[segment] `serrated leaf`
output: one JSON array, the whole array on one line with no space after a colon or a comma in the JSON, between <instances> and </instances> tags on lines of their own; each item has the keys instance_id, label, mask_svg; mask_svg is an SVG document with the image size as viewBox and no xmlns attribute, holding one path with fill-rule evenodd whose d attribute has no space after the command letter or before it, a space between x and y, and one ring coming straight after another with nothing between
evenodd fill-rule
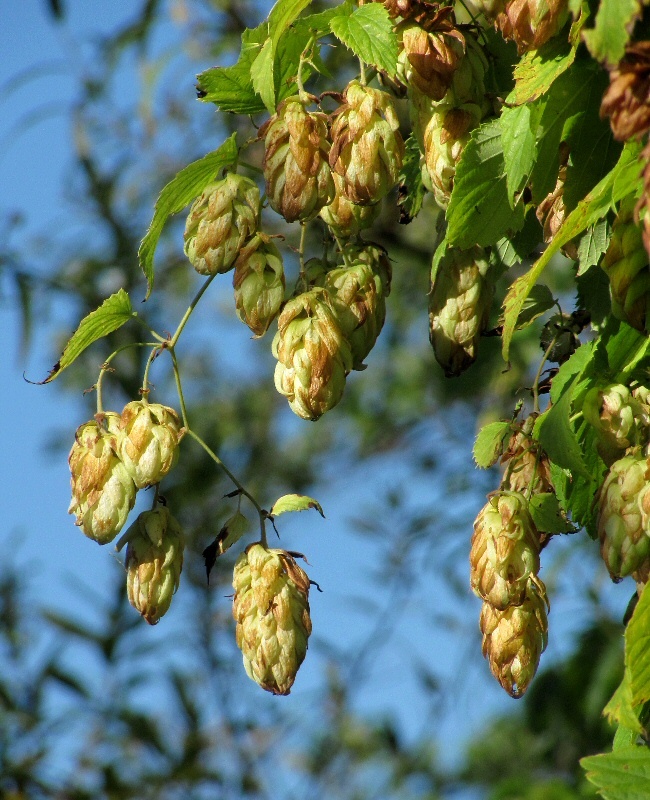
<instances>
[{"instance_id":1,"label":"serrated leaf","mask_svg":"<svg viewBox=\"0 0 650 800\"><path fill-rule=\"evenodd\" d=\"M391 77L395 77L397 66L398 42L391 20L385 7L376 3L370 3L359 7L349 16L338 16L333 18L330 23L331 32L362 61L384 71Z\"/></svg>"},{"instance_id":2,"label":"serrated leaf","mask_svg":"<svg viewBox=\"0 0 650 800\"><path fill-rule=\"evenodd\" d=\"M543 238L543 233L541 225L535 214L535 209L531 208L527 212L523 227L512 237L505 237L497 242L492 251L502 266L506 269L520 263L531 256L537 249Z\"/></svg>"},{"instance_id":3,"label":"serrated leaf","mask_svg":"<svg viewBox=\"0 0 650 800\"><path fill-rule=\"evenodd\" d=\"M606 63L610 68L616 66L623 56L635 24L642 12L642 5L641 0L601 0L596 17L594 28L583 32L583 38L592 56L598 61Z\"/></svg>"},{"instance_id":4,"label":"serrated leaf","mask_svg":"<svg viewBox=\"0 0 650 800\"><path fill-rule=\"evenodd\" d=\"M629 677L632 706L637 706L650 700L650 590L647 583L637 604L631 619L626 628L625 637L625 664Z\"/></svg>"},{"instance_id":5,"label":"serrated leaf","mask_svg":"<svg viewBox=\"0 0 650 800\"><path fill-rule=\"evenodd\" d=\"M650 750L646 747L636 746L622 747L614 752L583 758L580 762L586 773L587 779L598 788L599 792L605 800L640 800L647 797L648 787L650 780Z\"/></svg>"},{"instance_id":6,"label":"serrated leaf","mask_svg":"<svg viewBox=\"0 0 650 800\"><path fill-rule=\"evenodd\" d=\"M529 510L536 527L540 531L550 534L572 533L576 530L573 525L566 519L556 495L548 493L541 493L531 497L529 505Z\"/></svg>"},{"instance_id":7,"label":"serrated leaf","mask_svg":"<svg viewBox=\"0 0 650 800\"><path fill-rule=\"evenodd\" d=\"M147 279L148 288L146 297L148 298L153 287L154 277L154 255L157 244L168 217L182 210L193 201L216 176L219 171L230 166L236 161L238 153L236 142L236 133L233 133L219 148L181 170L162 190L156 202L153 217L148 230L140 245L138 253L140 265Z\"/></svg>"},{"instance_id":8,"label":"serrated leaf","mask_svg":"<svg viewBox=\"0 0 650 800\"><path fill-rule=\"evenodd\" d=\"M45 384L50 382L60 375L62 371L71 365L88 346L118 329L137 314L132 309L129 297L125 290L121 289L105 300L100 307L87 315L81 322L67 343L59 361L55 364L45 380L39 383Z\"/></svg>"},{"instance_id":9,"label":"serrated leaf","mask_svg":"<svg viewBox=\"0 0 650 800\"><path fill-rule=\"evenodd\" d=\"M294 24L295 31L309 31L311 35L320 38L331 32L331 23L334 18L339 17L348 17L356 10L356 6L352 0L345 0L345 2L337 6L315 14L308 15L299 19Z\"/></svg>"},{"instance_id":10,"label":"serrated leaf","mask_svg":"<svg viewBox=\"0 0 650 800\"><path fill-rule=\"evenodd\" d=\"M555 80L561 76L574 62L576 53L576 48L569 45L567 41L559 37L554 37L541 48L525 54L514 69L515 87L506 100L508 104L520 105L531 102L547 92Z\"/></svg>"},{"instance_id":11,"label":"serrated leaf","mask_svg":"<svg viewBox=\"0 0 650 800\"><path fill-rule=\"evenodd\" d=\"M400 224L407 224L416 217L421 209L423 200L426 190L422 181L422 174L420 166L421 155L415 135L411 135L406 142L404 159L402 169L399 176L398 203L400 210Z\"/></svg>"},{"instance_id":12,"label":"serrated leaf","mask_svg":"<svg viewBox=\"0 0 650 800\"><path fill-rule=\"evenodd\" d=\"M589 474L578 439L570 421L570 416L572 396L571 385L558 402L553 405L539 419L535 427L540 445L551 460L561 468L570 470L574 477L579 475L588 478Z\"/></svg>"},{"instance_id":13,"label":"serrated leaf","mask_svg":"<svg viewBox=\"0 0 650 800\"><path fill-rule=\"evenodd\" d=\"M608 366L611 373L614 377L614 383L625 383L634 370L638 369L644 361L650 357L650 338L621 322L619 330L607 340L606 347Z\"/></svg>"},{"instance_id":14,"label":"serrated leaf","mask_svg":"<svg viewBox=\"0 0 650 800\"><path fill-rule=\"evenodd\" d=\"M632 703L632 695L629 677L629 673L626 669L622 680L611 699L608 702L603 710L603 715L608 719L611 724L618 724L634 735L642 732L642 728L637 715L634 710Z\"/></svg>"},{"instance_id":15,"label":"serrated leaf","mask_svg":"<svg viewBox=\"0 0 650 800\"><path fill-rule=\"evenodd\" d=\"M627 144L617 164L594 188L566 219L542 255L529 271L512 284L504 301L504 324L502 344L504 361L508 360L511 341L521 309L529 293L554 255L568 242L607 213L610 207L628 193L621 191L637 182L640 168L638 161L638 146ZM618 190L614 189L615 181L623 175L627 175L627 181L621 181L618 185Z\"/></svg>"},{"instance_id":16,"label":"serrated leaf","mask_svg":"<svg viewBox=\"0 0 650 800\"><path fill-rule=\"evenodd\" d=\"M510 206L514 207L515 194L522 190L535 162L536 156L536 133L542 106L531 104L503 108L499 121L501 131L507 187L507 193Z\"/></svg>"},{"instance_id":17,"label":"serrated leaf","mask_svg":"<svg viewBox=\"0 0 650 800\"><path fill-rule=\"evenodd\" d=\"M294 494L289 494L281 497L275 502L270 512L270 516L274 517L286 512L301 511L311 509L316 509L323 518L325 516L319 502L312 498L304 495Z\"/></svg>"},{"instance_id":18,"label":"serrated leaf","mask_svg":"<svg viewBox=\"0 0 650 800\"><path fill-rule=\"evenodd\" d=\"M598 263L602 255L606 252L611 234L611 230L606 218L603 218L588 228L584 234L580 237L578 248L578 255L579 265L577 273L577 277L581 276Z\"/></svg>"},{"instance_id":19,"label":"serrated leaf","mask_svg":"<svg viewBox=\"0 0 650 800\"><path fill-rule=\"evenodd\" d=\"M593 341L580 346L561 367L553 379L551 387L550 398L553 403L557 403L572 381L579 380L581 375L588 366L595 355Z\"/></svg>"},{"instance_id":20,"label":"serrated leaf","mask_svg":"<svg viewBox=\"0 0 650 800\"><path fill-rule=\"evenodd\" d=\"M274 60L274 48L272 40L268 37L251 67L250 73L254 89L260 96L266 108L272 116L275 111L276 104L275 93L275 88L273 64Z\"/></svg>"},{"instance_id":21,"label":"serrated leaf","mask_svg":"<svg viewBox=\"0 0 650 800\"><path fill-rule=\"evenodd\" d=\"M529 293L522 307L517 322L516 329L520 330L526 327L550 309L555 305L555 300L551 291L545 284L536 284ZM500 320L501 324L504 321Z\"/></svg>"},{"instance_id":22,"label":"serrated leaf","mask_svg":"<svg viewBox=\"0 0 650 800\"><path fill-rule=\"evenodd\" d=\"M504 442L511 429L510 423L506 421L499 421L490 423L481 428L476 438L473 450L473 457L478 467L486 469L494 465L504 451Z\"/></svg>"},{"instance_id":23,"label":"serrated leaf","mask_svg":"<svg viewBox=\"0 0 650 800\"><path fill-rule=\"evenodd\" d=\"M216 538L217 546L217 554L222 555L246 533L250 526L249 520L238 510L224 524Z\"/></svg>"},{"instance_id":24,"label":"serrated leaf","mask_svg":"<svg viewBox=\"0 0 650 800\"><path fill-rule=\"evenodd\" d=\"M457 166L453 189L447 214L448 227L447 238L451 244L467 249L476 244L486 246L494 244L507 234L520 230L524 222L524 209L522 203L518 203L514 210L509 206L501 130L499 120L490 120L473 131Z\"/></svg>"}]
</instances>

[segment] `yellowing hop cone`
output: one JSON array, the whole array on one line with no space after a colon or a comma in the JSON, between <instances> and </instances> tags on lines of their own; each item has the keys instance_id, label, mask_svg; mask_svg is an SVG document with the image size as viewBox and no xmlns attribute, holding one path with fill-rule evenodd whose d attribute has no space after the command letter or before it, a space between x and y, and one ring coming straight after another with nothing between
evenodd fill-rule
<instances>
[{"instance_id":1,"label":"yellowing hop cone","mask_svg":"<svg viewBox=\"0 0 650 800\"><path fill-rule=\"evenodd\" d=\"M126 544L127 595L130 603L150 625L155 625L169 609L173 596L179 585L183 562L184 538L180 525L172 516L165 506L141 514L120 540L117 546L118 551Z\"/></svg>"},{"instance_id":2,"label":"yellowing hop cone","mask_svg":"<svg viewBox=\"0 0 650 800\"><path fill-rule=\"evenodd\" d=\"M568 0L510 0L507 4L505 10L499 14L496 20L496 25L501 31L504 38L514 40L520 54L540 47L559 32L569 17L569 5Z\"/></svg>"},{"instance_id":3,"label":"yellowing hop cone","mask_svg":"<svg viewBox=\"0 0 650 800\"><path fill-rule=\"evenodd\" d=\"M242 250L235 264L233 283L236 311L239 319L247 325L257 338L263 336L278 313L284 299L285 281L282 256L275 244L266 237L258 234Z\"/></svg>"},{"instance_id":4,"label":"yellowing hop cone","mask_svg":"<svg viewBox=\"0 0 650 800\"><path fill-rule=\"evenodd\" d=\"M312 627L309 612L309 578L290 554L282 550L272 550L255 543L239 556L234 568L233 583L234 590L233 615L236 622L236 641L242 652L244 666L249 677L267 691L281 695L289 694L299 667L305 656Z\"/></svg>"},{"instance_id":5,"label":"yellowing hop cone","mask_svg":"<svg viewBox=\"0 0 650 800\"><path fill-rule=\"evenodd\" d=\"M135 502L136 487L125 466L117 455L122 434L119 425L120 417L116 413L108 412L97 415L96 419L82 425L76 430L75 441L69 455L72 497L68 512L76 515L76 525L80 526L85 535L101 544L109 543L122 528Z\"/></svg>"},{"instance_id":6,"label":"yellowing hop cone","mask_svg":"<svg viewBox=\"0 0 650 800\"><path fill-rule=\"evenodd\" d=\"M348 200L344 193L345 179L334 172L333 177L335 189L334 197L330 203L321 209L320 216L336 236L347 239L357 235L360 231L372 226L381 211L381 204L377 203L370 205L359 205Z\"/></svg>"},{"instance_id":7,"label":"yellowing hop cone","mask_svg":"<svg viewBox=\"0 0 650 800\"><path fill-rule=\"evenodd\" d=\"M174 466L178 457L178 445L184 433L181 421L174 409L163 405L141 401L132 401L126 405L122 412L120 423L119 455L137 488L142 488L158 483Z\"/></svg>"}]
</instances>

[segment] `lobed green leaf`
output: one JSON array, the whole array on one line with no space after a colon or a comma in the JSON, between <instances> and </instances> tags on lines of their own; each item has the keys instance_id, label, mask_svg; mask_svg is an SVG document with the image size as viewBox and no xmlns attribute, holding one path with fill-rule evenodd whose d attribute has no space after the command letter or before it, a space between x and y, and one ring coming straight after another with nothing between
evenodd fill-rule
<instances>
[{"instance_id":1,"label":"lobed green leaf","mask_svg":"<svg viewBox=\"0 0 650 800\"><path fill-rule=\"evenodd\" d=\"M323 518L325 516L320 503L316 500L308 496L296 494L289 494L281 497L275 502L270 512L270 516L274 517L286 512L301 511L311 509L316 509Z\"/></svg>"},{"instance_id":2,"label":"lobed green leaf","mask_svg":"<svg viewBox=\"0 0 650 800\"><path fill-rule=\"evenodd\" d=\"M646 584L625 632L625 662L626 670L629 674L629 682L632 706L640 705L650 700L650 590Z\"/></svg>"},{"instance_id":3,"label":"lobed green leaf","mask_svg":"<svg viewBox=\"0 0 650 800\"><path fill-rule=\"evenodd\" d=\"M392 78L396 75L398 52L398 42L391 20L385 7L375 2L358 7L349 17L344 15L332 17L330 24L331 32L362 61L384 71Z\"/></svg>"},{"instance_id":4,"label":"lobed green leaf","mask_svg":"<svg viewBox=\"0 0 650 800\"><path fill-rule=\"evenodd\" d=\"M596 17L594 28L583 32L583 38L592 56L598 61L606 63L610 68L616 66L624 54L626 46L631 36L636 21L640 18L642 11L642 0L601 0Z\"/></svg>"},{"instance_id":5,"label":"lobed green leaf","mask_svg":"<svg viewBox=\"0 0 650 800\"><path fill-rule=\"evenodd\" d=\"M650 751L647 747L635 746L622 747L614 752L583 758L580 762L586 773L587 779L598 788L599 792L605 800L639 800L647 796L650 779Z\"/></svg>"},{"instance_id":6,"label":"lobed green leaf","mask_svg":"<svg viewBox=\"0 0 650 800\"><path fill-rule=\"evenodd\" d=\"M506 100L507 104L521 105L533 101L547 92L554 82L558 78L574 63L577 48L570 46L568 42L560 37L554 37L541 48L524 54L514 69L515 87Z\"/></svg>"},{"instance_id":7,"label":"lobed green leaf","mask_svg":"<svg viewBox=\"0 0 650 800\"><path fill-rule=\"evenodd\" d=\"M575 527L567 520L556 495L549 493L543 493L532 496L529 505L530 513L537 529L548 534L553 534L572 533L576 531Z\"/></svg>"},{"instance_id":8,"label":"lobed green leaf","mask_svg":"<svg viewBox=\"0 0 650 800\"><path fill-rule=\"evenodd\" d=\"M510 422L505 421L499 421L490 423L481 428L476 438L473 450L474 459L478 467L486 469L494 465L504 451L504 443L511 430Z\"/></svg>"}]
</instances>

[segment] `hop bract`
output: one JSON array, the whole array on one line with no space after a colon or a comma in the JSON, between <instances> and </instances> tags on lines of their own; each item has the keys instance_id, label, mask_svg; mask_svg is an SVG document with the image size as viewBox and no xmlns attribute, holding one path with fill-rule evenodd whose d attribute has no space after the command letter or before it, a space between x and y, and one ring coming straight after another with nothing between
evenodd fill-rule
<instances>
[{"instance_id":1,"label":"hop bract","mask_svg":"<svg viewBox=\"0 0 650 800\"><path fill-rule=\"evenodd\" d=\"M598 449L605 462L609 464L622 456L624 451L632 446L643 443L647 436L643 403L636 399L628 387L621 384L613 384L602 387L594 387L586 394L582 409L585 419L595 428L599 438Z\"/></svg>"},{"instance_id":2,"label":"hop bract","mask_svg":"<svg viewBox=\"0 0 650 800\"><path fill-rule=\"evenodd\" d=\"M174 409L163 405L151 403L142 400L129 402L123 410L120 420L120 429L122 434L119 440L119 455L137 488L142 488L158 483L171 469L178 459L178 445L184 433L180 419Z\"/></svg>"},{"instance_id":3,"label":"hop bract","mask_svg":"<svg viewBox=\"0 0 650 800\"><path fill-rule=\"evenodd\" d=\"M482 599L500 610L523 602L530 577L536 575L539 570L539 540L535 526L528 510L528 503L524 496L517 492L500 491L492 496L476 518L470 554L470 582L472 590Z\"/></svg>"},{"instance_id":4,"label":"hop bract","mask_svg":"<svg viewBox=\"0 0 650 800\"><path fill-rule=\"evenodd\" d=\"M278 695L289 694L299 667L305 656L311 631L308 597L310 581L308 577L287 551L268 549L257 543L249 546L236 561L233 578L234 595L233 614L236 624L236 639L243 655L244 666L248 675L264 689Z\"/></svg>"},{"instance_id":5,"label":"hop bract","mask_svg":"<svg viewBox=\"0 0 650 800\"><path fill-rule=\"evenodd\" d=\"M447 376L459 375L475 361L481 335L487 328L494 291L494 287L489 275L489 265L483 248L475 247L470 250L461 250L457 248L449 248L432 272L432 284L429 299L429 332L436 359L443 368Z\"/></svg>"},{"instance_id":6,"label":"hop bract","mask_svg":"<svg viewBox=\"0 0 650 800\"><path fill-rule=\"evenodd\" d=\"M235 264L233 283L237 316L254 332L256 338L263 336L278 313L284 299L285 283L282 255L274 243L261 235L256 235L242 250Z\"/></svg>"},{"instance_id":7,"label":"hop bract","mask_svg":"<svg viewBox=\"0 0 650 800\"><path fill-rule=\"evenodd\" d=\"M404 154L404 143L399 132L399 123L389 96L385 92L365 86L354 80L349 83L344 94L345 102L336 113L331 132L332 145L329 157L330 168L344 179L343 194L352 202L363 205L377 203L396 185Z\"/></svg>"},{"instance_id":8,"label":"hop bract","mask_svg":"<svg viewBox=\"0 0 650 800\"><path fill-rule=\"evenodd\" d=\"M568 0L509 0L504 11L497 16L496 23L505 38L515 40L519 54L533 50L538 49L561 30L569 16L569 7Z\"/></svg>"},{"instance_id":9,"label":"hop bract","mask_svg":"<svg viewBox=\"0 0 650 800\"><path fill-rule=\"evenodd\" d=\"M646 456L638 453L625 456L612 465L599 492L598 501L598 531L603 559L613 580L618 580L639 570L650 557L650 461Z\"/></svg>"},{"instance_id":10,"label":"hop bract","mask_svg":"<svg viewBox=\"0 0 650 800\"><path fill-rule=\"evenodd\" d=\"M207 186L192 205L186 222L184 252L199 274L209 275L227 272L233 265L242 247L256 232L259 226L260 198L258 186L249 179L231 172L226 177Z\"/></svg>"},{"instance_id":11,"label":"hop bract","mask_svg":"<svg viewBox=\"0 0 650 800\"><path fill-rule=\"evenodd\" d=\"M369 205L359 205L350 201L344 194L345 181L343 177L334 172L333 176L335 192L332 202L321 209L320 214L321 219L326 223L336 236L347 239L357 235L360 231L370 227L376 220L381 210L380 203Z\"/></svg>"},{"instance_id":12,"label":"hop bract","mask_svg":"<svg viewBox=\"0 0 650 800\"><path fill-rule=\"evenodd\" d=\"M352 357L349 344L332 309L328 292L322 288L317 287L296 297L286 304L278 320L278 331L273 341L272 350L278 361L275 371L275 386L279 393L287 397L292 410L303 419L316 420L340 401L345 387L346 376L352 367Z\"/></svg>"},{"instance_id":13,"label":"hop bract","mask_svg":"<svg viewBox=\"0 0 650 800\"><path fill-rule=\"evenodd\" d=\"M178 589L183 562L184 540L182 529L166 507L161 507L154 510L142 513L124 535L118 544L118 550L126 544L127 595L130 603L150 625L156 624L169 609L173 595Z\"/></svg>"},{"instance_id":14,"label":"hop bract","mask_svg":"<svg viewBox=\"0 0 650 800\"><path fill-rule=\"evenodd\" d=\"M507 465L502 488L512 491L523 493L529 492L533 495L545 493L554 493L548 456L541 450L538 443L533 437L533 429L539 414L533 413L524 422L520 429L512 435L507 448L500 462Z\"/></svg>"},{"instance_id":15,"label":"hop bract","mask_svg":"<svg viewBox=\"0 0 650 800\"><path fill-rule=\"evenodd\" d=\"M506 691L514 698L522 697L536 672L541 654L546 649L548 628L547 613L547 602L543 585L538 579L536 584L529 583L522 603L500 610L485 601L480 616L480 628L483 635L482 650L484 657L488 660L492 673Z\"/></svg>"},{"instance_id":16,"label":"hop bract","mask_svg":"<svg viewBox=\"0 0 650 800\"><path fill-rule=\"evenodd\" d=\"M328 132L326 115L307 111L301 99L293 97L283 101L267 125L260 133L265 136L264 174L266 182L266 191L271 207L289 221L308 220L317 215L321 208L331 201L334 195L334 186L328 161L330 146L327 138Z\"/></svg>"},{"instance_id":17,"label":"hop bract","mask_svg":"<svg viewBox=\"0 0 650 800\"><path fill-rule=\"evenodd\" d=\"M76 525L80 526L85 535L101 544L109 543L122 528L135 502L136 487L125 466L117 455L122 435L119 425L120 417L117 413L107 412L84 424L77 429L74 443L69 455L69 463L71 474L72 499L68 511L76 516Z\"/></svg>"}]
</instances>

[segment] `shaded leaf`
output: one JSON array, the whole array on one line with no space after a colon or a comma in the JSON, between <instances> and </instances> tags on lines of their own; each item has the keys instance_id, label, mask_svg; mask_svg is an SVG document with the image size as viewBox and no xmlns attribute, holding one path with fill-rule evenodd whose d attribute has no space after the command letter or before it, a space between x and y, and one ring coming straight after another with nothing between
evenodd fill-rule
<instances>
[{"instance_id":1,"label":"shaded leaf","mask_svg":"<svg viewBox=\"0 0 650 800\"><path fill-rule=\"evenodd\" d=\"M611 230L606 218L598 220L594 225L589 227L585 233L581 236L578 247L578 253L579 265L577 275L579 277L583 275L590 267L595 266L606 251L611 234Z\"/></svg>"},{"instance_id":2,"label":"shaded leaf","mask_svg":"<svg viewBox=\"0 0 650 800\"><path fill-rule=\"evenodd\" d=\"M522 56L514 71L515 87L505 102L518 105L531 102L546 93L555 80L567 70L574 62L576 51L576 47L571 47L567 41L558 36L551 39L540 49L529 52Z\"/></svg>"},{"instance_id":3,"label":"shaded leaf","mask_svg":"<svg viewBox=\"0 0 650 800\"><path fill-rule=\"evenodd\" d=\"M506 174L508 201L513 208L515 195L523 188L535 162L537 153L536 148L536 133L542 106L533 104L528 104L520 106L509 107L504 108L499 118L504 156L504 166Z\"/></svg>"},{"instance_id":4,"label":"shaded leaf","mask_svg":"<svg viewBox=\"0 0 650 800\"><path fill-rule=\"evenodd\" d=\"M403 165L399 176L398 199L398 205L400 209L400 223L406 224L416 217L421 209L423 200L426 190L422 181L422 172L420 166L420 152L416 137L412 134L407 140Z\"/></svg>"},{"instance_id":5,"label":"shaded leaf","mask_svg":"<svg viewBox=\"0 0 650 800\"><path fill-rule=\"evenodd\" d=\"M574 526L567 520L556 495L548 493L541 493L531 497L529 509L534 522L538 530L549 534L571 533L575 531Z\"/></svg>"},{"instance_id":6,"label":"shaded leaf","mask_svg":"<svg viewBox=\"0 0 650 800\"><path fill-rule=\"evenodd\" d=\"M650 700L650 590L646 584L625 632L625 660L626 670L629 674L629 680L632 706L637 706Z\"/></svg>"},{"instance_id":7,"label":"shaded leaf","mask_svg":"<svg viewBox=\"0 0 650 800\"><path fill-rule=\"evenodd\" d=\"M596 17L594 28L583 32L583 38L592 56L597 60L605 63L611 67L616 66L623 56L635 23L642 13L642 5L641 0L601 0Z\"/></svg>"},{"instance_id":8,"label":"shaded leaf","mask_svg":"<svg viewBox=\"0 0 650 800\"><path fill-rule=\"evenodd\" d=\"M567 390L558 402L552 405L550 409L540 416L535 427L536 434L542 448L553 462L562 468L570 470L575 476L579 475L589 478L589 474L578 439L570 421L570 415L572 396L572 391Z\"/></svg>"},{"instance_id":9,"label":"shaded leaf","mask_svg":"<svg viewBox=\"0 0 650 800\"><path fill-rule=\"evenodd\" d=\"M270 512L270 516L274 517L283 513L295 511L301 511L311 509L316 509L323 518L325 516L319 502L312 498L304 495L294 494L289 494L281 497L275 502Z\"/></svg>"}]
</instances>

